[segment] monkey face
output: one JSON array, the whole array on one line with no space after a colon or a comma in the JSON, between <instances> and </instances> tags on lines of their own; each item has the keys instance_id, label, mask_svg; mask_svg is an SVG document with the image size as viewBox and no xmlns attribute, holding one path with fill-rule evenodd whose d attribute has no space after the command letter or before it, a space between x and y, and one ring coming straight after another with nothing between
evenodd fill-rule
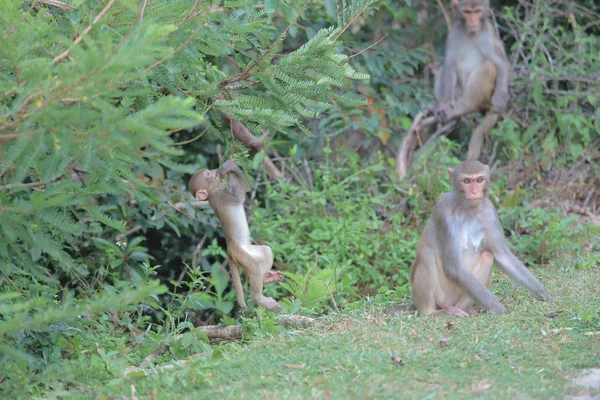
<instances>
[{"instance_id":1,"label":"monkey face","mask_svg":"<svg viewBox=\"0 0 600 400\"><path fill-rule=\"evenodd\" d=\"M465 0L459 5L460 9L460 17L463 19L465 28L469 34L477 34L481 30L483 23L484 14L484 9L488 6L485 1L481 0Z\"/></svg>"},{"instance_id":2,"label":"monkey face","mask_svg":"<svg viewBox=\"0 0 600 400\"><path fill-rule=\"evenodd\" d=\"M467 28L470 33L478 33L481 27L482 10L469 10L471 9L463 11L463 17L465 20Z\"/></svg>"},{"instance_id":3,"label":"monkey face","mask_svg":"<svg viewBox=\"0 0 600 400\"><path fill-rule=\"evenodd\" d=\"M463 175L460 180L461 190L466 200L478 202L482 200L484 196L486 183L486 179L485 175L481 174L475 175Z\"/></svg>"},{"instance_id":4,"label":"monkey face","mask_svg":"<svg viewBox=\"0 0 600 400\"><path fill-rule=\"evenodd\" d=\"M210 170L206 169L202 172L203 182L204 180L202 187L207 190L209 191L214 188L219 186L221 182L220 178L216 169L214 170Z\"/></svg>"}]
</instances>

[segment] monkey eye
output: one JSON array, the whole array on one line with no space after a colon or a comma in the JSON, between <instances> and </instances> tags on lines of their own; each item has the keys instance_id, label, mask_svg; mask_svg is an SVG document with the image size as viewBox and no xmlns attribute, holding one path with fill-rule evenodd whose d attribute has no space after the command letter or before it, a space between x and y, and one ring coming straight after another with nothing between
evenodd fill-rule
<instances>
[{"instance_id":1,"label":"monkey eye","mask_svg":"<svg viewBox=\"0 0 600 400\"><path fill-rule=\"evenodd\" d=\"M464 184L468 184L470 183L470 179L469 178L465 178L463 181Z\"/></svg>"},{"instance_id":2,"label":"monkey eye","mask_svg":"<svg viewBox=\"0 0 600 400\"><path fill-rule=\"evenodd\" d=\"M476 181L478 182L476 183L482 183L484 181L483 177L478 177Z\"/></svg>"}]
</instances>

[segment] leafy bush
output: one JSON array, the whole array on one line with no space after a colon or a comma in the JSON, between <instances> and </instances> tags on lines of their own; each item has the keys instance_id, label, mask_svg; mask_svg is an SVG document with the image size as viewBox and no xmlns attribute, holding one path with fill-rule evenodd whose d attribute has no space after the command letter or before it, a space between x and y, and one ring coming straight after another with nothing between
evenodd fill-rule
<instances>
[{"instance_id":1,"label":"leafy bush","mask_svg":"<svg viewBox=\"0 0 600 400\"><path fill-rule=\"evenodd\" d=\"M597 147L600 139L600 110L597 105L600 98L600 78L596 72L600 70L600 61L594 52L600 44L596 23L600 15L581 2L552 0L529 2L521 1L515 6L506 7L500 21L506 32L506 40L510 45L511 60L513 67L512 107L515 118L505 118L491 134L491 139L500 143L503 155L509 159L520 159L530 154L542 168L547 170L558 165L570 165L579 160L592 156L589 150Z\"/></svg>"},{"instance_id":2,"label":"leafy bush","mask_svg":"<svg viewBox=\"0 0 600 400\"><path fill-rule=\"evenodd\" d=\"M107 309L120 310L120 305L148 300L137 308L137 319L126 313L115 324L131 332L152 327L167 342L175 331L192 328L184 313L187 307L227 314L233 306L221 297L227 283L215 268L210 279L201 270L192 272L184 294L150 290L146 283L160 268L149 265L159 251L172 254L180 237L216 229L203 227L204 220L194 220L182 180L207 160L202 155L186 157L182 146L200 138L195 129L207 130L220 139L230 136L226 121L234 117L254 132L304 130L304 118L312 118L335 102L362 104L361 98L342 91L349 80L369 77L352 69L347 56L338 52L340 34L349 22L372 2L356 0L335 26L324 27L298 49L282 52L282 43L288 31L276 32L272 23L274 8L258 9L247 1L217 10L210 4L189 0L145 2L89 0L67 10L27 1L0 1L0 117L0 290L7 295L0 332L5 366L12 357L26 357L25 369L38 365L24 354L43 357L49 362L73 354L58 347L95 330L89 326L82 327L75 315L93 316L103 322ZM27 373L8 369L0 373L3 389L14 389ZM186 338L170 347L178 357L198 349ZM302 5L287 6L290 22L302 9ZM236 143L237 159L244 160L240 143ZM35 312L41 306L50 308L47 313ZM107 295L99 306L98 293ZM213 293L196 293L209 287ZM155 234L158 230L169 231L163 236ZM100 358L106 363L115 355ZM12 299L17 292L22 302ZM174 279L172 286L182 285Z\"/></svg>"},{"instance_id":3,"label":"leafy bush","mask_svg":"<svg viewBox=\"0 0 600 400\"><path fill-rule=\"evenodd\" d=\"M314 264L314 253L318 255L317 261L319 268L330 271L330 287L342 298L352 298L360 294L373 293L382 285L393 286L406 282L413 249L416 243L417 232L405 229L407 218L395 208L401 200L387 175L383 157L368 167L361 167L359 155L348 153L343 163L326 162L322 164L313 163L307 177L294 184L279 182L269 187L266 208L253 210L252 222L255 235L273 248L276 263L283 271L310 275ZM328 292L321 292L322 297Z\"/></svg>"},{"instance_id":4,"label":"leafy bush","mask_svg":"<svg viewBox=\"0 0 600 400\"><path fill-rule=\"evenodd\" d=\"M585 247L593 248L600 245L600 236L594 233L592 227L585 224L578 223L578 216L565 217L559 208L527 208L519 205L518 207L499 209L499 215L503 227L511 232L509 241L528 265L545 265L556 259L561 259L574 256Z\"/></svg>"}]
</instances>

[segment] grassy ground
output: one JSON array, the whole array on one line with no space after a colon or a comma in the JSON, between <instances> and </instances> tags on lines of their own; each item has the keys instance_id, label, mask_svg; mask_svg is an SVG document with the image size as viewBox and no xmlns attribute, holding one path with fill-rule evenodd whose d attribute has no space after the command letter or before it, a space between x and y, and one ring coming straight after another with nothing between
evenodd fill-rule
<instances>
[{"instance_id":1,"label":"grassy ground","mask_svg":"<svg viewBox=\"0 0 600 400\"><path fill-rule=\"evenodd\" d=\"M482 315L470 318L416 318L412 310L390 314L389 305L404 306L411 304L408 296L391 302L366 300L353 310L326 317L311 329L300 330L288 329L281 333L258 337L245 344L234 343L221 346L209 356L196 358L186 366L155 370L148 375L121 376L128 357L113 355L82 357L64 366L73 375L57 380L43 396L68 395L77 398L143 398L278 399L323 398L327 399L386 398L429 399L477 397L482 398L561 398L586 392L571 385L570 380L584 369L600 366L600 335L585 334L600 330L600 272L596 269L555 269L534 270L558 301L554 304L534 299L497 272L493 278L492 289L508 307L509 315L500 316ZM552 319L545 316L549 313L559 311ZM172 361L163 358L162 366Z\"/></svg>"}]
</instances>

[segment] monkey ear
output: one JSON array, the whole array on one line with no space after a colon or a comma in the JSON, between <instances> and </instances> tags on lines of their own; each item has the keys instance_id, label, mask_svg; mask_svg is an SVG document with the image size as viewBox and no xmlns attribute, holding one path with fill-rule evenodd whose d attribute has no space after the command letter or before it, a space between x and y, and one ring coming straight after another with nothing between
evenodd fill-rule
<instances>
[{"instance_id":1,"label":"monkey ear","mask_svg":"<svg viewBox=\"0 0 600 400\"><path fill-rule=\"evenodd\" d=\"M451 7L453 12L456 12L458 8L458 0L451 0Z\"/></svg>"},{"instance_id":2,"label":"monkey ear","mask_svg":"<svg viewBox=\"0 0 600 400\"><path fill-rule=\"evenodd\" d=\"M197 191L195 195L196 200L200 201L204 201L208 199L208 192L205 190L201 189Z\"/></svg>"},{"instance_id":3,"label":"monkey ear","mask_svg":"<svg viewBox=\"0 0 600 400\"><path fill-rule=\"evenodd\" d=\"M489 168L487 164L484 164L484 171L487 173L489 173Z\"/></svg>"},{"instance_id":4,"label":"monkey ear","mask_svg":"<svg viewBox=\"0 0 600 400\"><path fill-rule=\"evenodd\" d=\"M454 169L450 168L447 169L447 170L449 178L452 182L454 174Z\"/></svg>"}]
</instances>

